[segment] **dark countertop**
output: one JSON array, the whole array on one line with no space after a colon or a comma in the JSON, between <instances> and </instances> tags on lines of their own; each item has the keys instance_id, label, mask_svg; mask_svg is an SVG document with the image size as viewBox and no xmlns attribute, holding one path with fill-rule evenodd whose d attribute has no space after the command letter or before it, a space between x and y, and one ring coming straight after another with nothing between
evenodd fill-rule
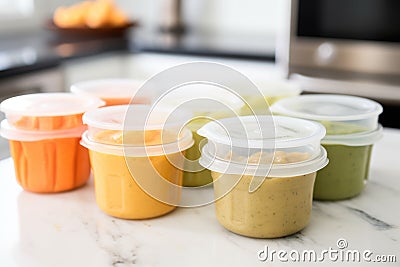
<instances>
[{"instance_id":1,"label":"dark countertop","mask_svg":"<svg viewBox=\"0 0 400 267\"><path fill-rule=\"evenodd\" d=\"M129 43L128 39L123 37L119 38L94 39L90 38L79 39L73 38L60 38L55 35L45 31L39 31L37 32L14 35L4 35L0 36L0 79L6 78L17 75L54 67L60 65L63 61L71 59L96 55L107 52L114 51L128 51L129 47Z\"/></svg>"},{"instance_id":2,"label":"dark countertop","mask_svg":"<svg viewBox=\"0 0 400 267\"><path fill-rule=\"evenodd\" d=\"M91 56L113 51L130 52L153 52L177 54L185 54L207 56L215 56L245 59L274 61L274 44L271 38L265 37L231 35L190 33L179 35L136 30L128 33L127 36L94 38L58 35L53 32L43 30L36 32L24 33L0 36L0 79L57 66L66 60Z\"/></svg>"},{"instance_id":3,"label":"dark countertop","mask_svg":"<svg viewBox=\"0 0 400 267\"><path fill-rule=\"evenodd\" d=\"M141 30L143 31L136 31L131 45L131 50L142 52L152 52L176 54L183 54L203 56L213 56L252 60L275 61L275 42L273 36L266 36L254 35L211 33L189 31L183 34L177 34L158 32L157 33Z\"/></svg>"}]
</instances>

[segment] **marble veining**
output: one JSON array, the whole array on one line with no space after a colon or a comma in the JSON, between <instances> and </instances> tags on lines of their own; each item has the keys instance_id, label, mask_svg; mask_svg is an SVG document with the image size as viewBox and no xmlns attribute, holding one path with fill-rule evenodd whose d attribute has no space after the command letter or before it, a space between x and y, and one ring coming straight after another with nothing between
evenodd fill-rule
<instances>
[{"instance_id":1,"label":"marble veining","mask_svg":"<svg viewBox=\"0 0 400 267\"><path fill-rule=\"evenodd\" d=\"M80 189L60 194L41 195L24 192L15 181L12 159L7 159L0 162L0 210L2 217L0 232L0 266L48 267L91 266L101 267L112 266L244 266L281 266L283 262L261 262L256 254L267 246L269 250L314 250L318 252L330 248L337 248L337 240L341 238L348 242L348 248L362 251L367 249L376 254L397 256L397 263L387 263L387 266L400 266L400 214L397 209L400 195L400 186L398 156L400 145L400 130L385 129L383 138L374 148L372 157L370 178L364 192L356 198L337 202L325 201L314 201L310 224L300 232L284 238L270 239L257 239L236 235L223 228L217 221L213 204L196 208L180 208L168 215L150 220L133 221L113 218L100 211L95 202L93 180ZM308 262L301 262L297 266L310 266ZM369 262L365 266L383 266ZM332 265L328 260L323 264Z\"/></svg>"},{"instance_id":2,"label":"marble veining","mask_svg":"<svg viewBox=\"0 0 400 267\"><path fill-rule=\"evenodd\" d=\"M355 208L350 207L346 207L347 209L351 211L355 214L360 218L364 220L373 226L378 230L388 230L394 228L394 226L376 218L372 216L366 212L362 210Z\"/></svg>"},{"instance_id":3,"label":"marble veining","mask_svg":"<svg viewBox=\"0 0 400 267\"><path fill-rule=\"evenodd\" d=\"M87 231L88 231L95 241L98 247L104 251L108 255L109 261L110 266L134 266L136 262L136 250L138 246L133 244L131 238L125 232L121 230L124 226L120 225L124 222L120 222L115 219L107 220L106 225L101 225L93 222L97 220L89 220L83 219L82 223Z\"/></svg>"}]
</instances>

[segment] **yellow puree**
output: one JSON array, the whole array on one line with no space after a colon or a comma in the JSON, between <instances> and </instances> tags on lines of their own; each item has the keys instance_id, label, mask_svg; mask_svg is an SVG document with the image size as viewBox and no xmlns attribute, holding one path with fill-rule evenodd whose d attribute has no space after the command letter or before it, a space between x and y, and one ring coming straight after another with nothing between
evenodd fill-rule
<instances>
[{"instance_id":1,"label":"yellow puree","mask_svg":"<svg viewBox=\"0 0 400 267\"><path fill-rule=\"evenodd\" d=\"M309 222L312 205L313 188L316 172L305 175L279 178L267 177L261 186L254 192L249 193L249 184L253 177L248 175L243 175L240 180L228 194L216 201L216 212L218 220L224 227L233 232L247 236L261 238L272 238L286 236L297 232L305 227ZM291 162L295 162L294 157L298 158L297 162L307 159L306 154L297 152L291 153L286 153L282 151L277 151L279 158L275 157L274 164L279 164ZM212 172L213 181L223 177L223 179L239 179L241 175L225 174ZM255 154L248 159L251 161L256 159L262 163L264 156ZM223 187L218 183L214 183L216 195L223 195L220 191Z\"/></svg>"},{"instance_id":2,"label":"yellow puree","mask_svg":"<svg viewBox=\"0 0 400 267\"><path fill-rule=\"evenodd\" d=\"M111 154L106 154L90 150L90 156L95 182L96 200L98 205L103 211L112 216L128 219L142 219L156 217L167 213L175 209L175 206L168 205L159 201L145 193L139 186L133 177L129 170L124 157ZM161 156L141 157L127 157L130 166L135 168L134 173L142 179L150 179L158 189L158 194L164 199L179 199L180 191L173 191L168 187L161 183L156 182L163 178L175 184L182 185L182 171L170 164L166 156L161 154ZM100 143L117 144L123 143L119 137L123 137L121 131L104 131L99 133L95 136L95 140ZM160 131L152 131L145 134L149 145L154 144L160 144ZM143 142L143 134L137 132L133 132L126 135L131 141L138 140L140 146ZM180 152L168 155L168 158L175 163L181 158Z\"/></svg>"}]
</instances>

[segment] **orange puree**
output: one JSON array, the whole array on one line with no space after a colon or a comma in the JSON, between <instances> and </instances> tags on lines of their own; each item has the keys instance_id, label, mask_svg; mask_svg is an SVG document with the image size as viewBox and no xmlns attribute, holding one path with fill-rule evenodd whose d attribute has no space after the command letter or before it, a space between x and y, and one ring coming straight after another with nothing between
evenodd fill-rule
<instances>
[{"instance_id":1,"label":"orange puree","mask_svg":"<svg viewBox=\"0 0 400 267\"><path fill-rule=\"evenodd\" d=\"M47 131L56 130L69 129L78 127L82 125L82 114L73 114L75 115L59 116L41 116L37 117L31 116L23 116L19 119L13 123L13 126L19 129L26 130L38 130Z\"/></svg>"},{"instance_id":2,"label":"orange puree","mask_svg":"<svg viewBox=\"0 0 400 267\"><path fill-rule=\"evenodd\" d=\"M129 162L131 168L135 168L132 174L140 176L135 178L159 181L164 179L177 185L182 185L182 176L183 172L170 163L169 160L177 164L183 165L183 158L180 151L168 155L168 160L166 155L143 157L124 157L119 155L107 154L90 150L90 156L95 182L96 200L100 208L106 213L112 216L128 219L141 219L157 217L167 213L175 209L177 207L161 202L150 196L142 190L130 172L126 162ZM95 138L99 142L111 144L115 140L114 144L121 144L121 140L117 137L122 135L121 131L104 131L97 134ZM162 183L154 182L158 192L162 195L162 199L168 199L171 195L179 199L180 190L172 192L168 186ZM155 130L146 132L147 145L156 144L160 144L160 131ZM143 141L143 133L138 132L127 137L133 142L135 139Z\"/></svg>"},{"instance_id":3,"label":"orange puree","mask_svg":"<svg viewBox=\"0 0 400 267\"><path fill-rule=\"evenodd\" d=\"M93 169L93 173L95 180L96 201L99 207L106 213L112 216L128 219L141 219L157 217L167 213L175 209L177 207L165 204L153 198L144 192L135 181L130 172L123 156L101 153L90 150L90 157ZM173 183L180 185L182 184L182 172L169 163L165 156L150 157L151 162L162 177ZM148 158L140 157L137 158L131 157L127 159L135 161L134 166L140 167L141 171L136 171L142 175L157 175L152 168ZM164 191L164 194L170 194L169 190L160 188L160 191ZM169 157L179 156L177 155L169 155Z\"/></svg>"},{"instance_id":4,"label":"orange puree","mask_svg":"<svg viewBox=\"0 0 400 267\"><path fill-rule=\"evenodd\" d=\"M143 146L145 143L147 146L156 145L160 145L163 143L168 143L176 141L178 137L175 135L166 131L164 133L159 130L148 130L144 132L142 131L128 131L124 133L120 130L105 130L96 134L94 138L96 142L107 144L111 144L118 145L125 144Z\"/></svg>"},{"instance_id":5,"label":"orange puree","mask_svg":"<svg viewBox=\"0 0 400 267\"><path fill-rule=\"evenodd\" d=\"M85 184L89 177L90 171L89 159L87 149L79 144L80 137L69 138L49 139L29 142L23 141L16 141L10 140L10 148L11 154L14 160L14 164L17 181L25 190L40 193L49 193L70 190L76 188Z\"/></svg>"}]
</instances>

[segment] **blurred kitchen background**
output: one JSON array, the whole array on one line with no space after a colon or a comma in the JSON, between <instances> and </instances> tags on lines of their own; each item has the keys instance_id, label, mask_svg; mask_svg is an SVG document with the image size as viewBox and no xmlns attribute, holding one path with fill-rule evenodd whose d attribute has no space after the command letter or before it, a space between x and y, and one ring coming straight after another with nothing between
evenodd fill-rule
<instances>
[{"instance_id":1,"label":"blurred kitchen background","mask_svg":"<svg viewBox=\"0 0 400 267\"><path fill-rule=\"evenodd\" d=\"M68 91L71 84L83 80L120 77L124 78L145 79L170 66L193 60L209 60L227 64L255 79L267 79L288 78L300 84L305 93L339 93L363 96L379 101L384 107L384 112L380 119L383 126L400 128L400 120L396 118L400 110L400 15L400 0L254 0L250 1L232 0L114 0L115 4L133 21L138 23L123 32L103 32L98 34L59 30L51 22L54 11L61 6L68 6L80 2L71 0L0 0L0 100L16 95L38 92ZM8 156L7 143L0 139L0 159Z\"/></svg>"}]
</instances>

